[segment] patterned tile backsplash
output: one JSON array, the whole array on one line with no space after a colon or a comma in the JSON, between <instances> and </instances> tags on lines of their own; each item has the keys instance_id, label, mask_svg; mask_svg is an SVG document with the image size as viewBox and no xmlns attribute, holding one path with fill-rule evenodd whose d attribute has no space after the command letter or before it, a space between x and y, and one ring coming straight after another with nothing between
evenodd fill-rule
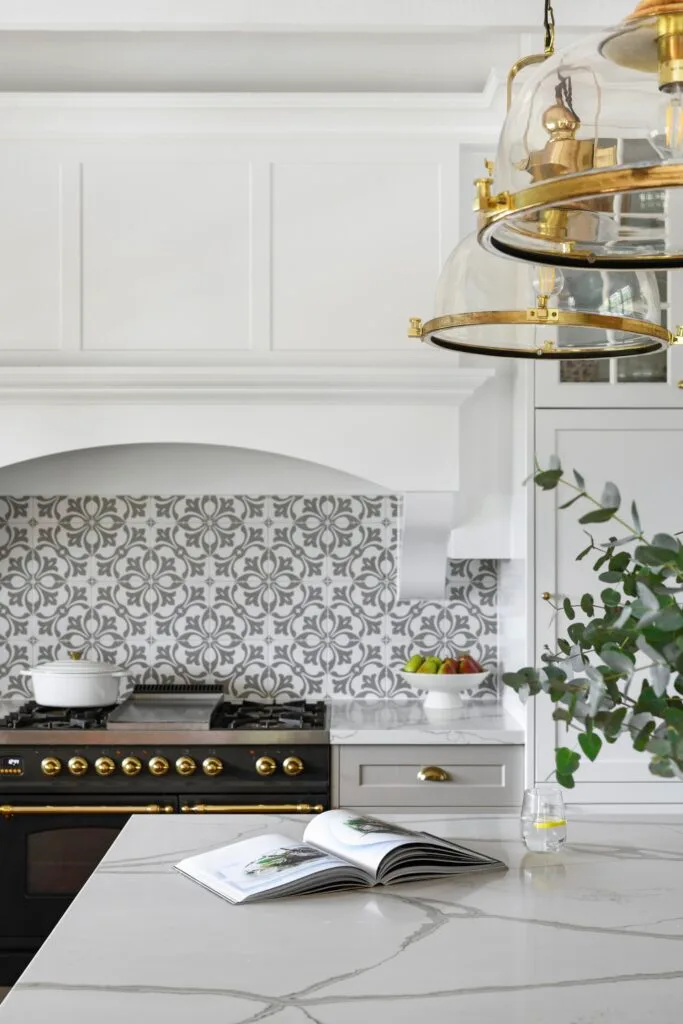
<instances>
[{"instance_id":1,"label":"patterned tile backsplash","mask_svg":"<svg viewBox=\"0 0 683 1024\"><path fill-rule=\"evenodd\" d=\"M193 497L0 497L0 694L19 697L30 693L20 669L65 655L68 648L128 667L132 681L219 681L231 695L263 699L301 696L376 697L414 696L395 671L415 649L442 654L455 648L470 650L492 673L477 696L488 700L497 697L497 564L487 560L454 561L449 564L448 601L397 601L396 547L400 501L394 496L203 496Z\"/></svg>"}]
</instances>

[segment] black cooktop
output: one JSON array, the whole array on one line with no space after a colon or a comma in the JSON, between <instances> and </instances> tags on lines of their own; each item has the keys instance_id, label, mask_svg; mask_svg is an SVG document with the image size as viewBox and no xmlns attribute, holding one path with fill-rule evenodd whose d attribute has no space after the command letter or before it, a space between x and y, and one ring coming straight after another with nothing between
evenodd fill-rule
<instances>
[{"instance_id":1,"label":"black cooktop","mask_svg":"<svg viewBox=\"0 0 683 1024\"><path fill-rule=\"evenodd\" d=\"M295 700L290 702L270 703L225 701L217 707L212 717L210 728L221 730L305 730L325 728L326 710L324 701ZM42 730L93 729L103 729L113 706L102 708L51 708L38 705L34 702L27 702L0 719L0 730L38 729ZM154 692L153 688L140 688L140 692L148 693ZM179 715L179 728L182 729L182 717Z\"/></svg>"}]
</instances>

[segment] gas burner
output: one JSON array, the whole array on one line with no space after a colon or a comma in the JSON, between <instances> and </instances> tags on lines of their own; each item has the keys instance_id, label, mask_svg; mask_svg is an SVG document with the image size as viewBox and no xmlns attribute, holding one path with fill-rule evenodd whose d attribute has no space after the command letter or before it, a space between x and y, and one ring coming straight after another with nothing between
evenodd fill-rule
<instances>
[{"instance_id":1,"label":"gas burner","mask_svg":"<svg viewBox=\"0 0 683 1024\"><path fill-rule=\"evenodd\" d=\"M325 725L326 710L324 701L311 702L299 701L265 704L252 701L236 702L225 702L217 708L211 723L211 729L240 730L294 730L324 729Z\"/></svg>"},{"instance_id":2,"label":"gas burner","mask_svg":"<svg viewBox=\"0 0 683 1024\"><path fill-rule=\"evenodd\" d=\"M0 729L18 730L23 729L57 730L78 729L84 730L102 728L111 708L51 708L41 706L32 701L24 704L0 719Z\"/></svg>"}]
</instances>

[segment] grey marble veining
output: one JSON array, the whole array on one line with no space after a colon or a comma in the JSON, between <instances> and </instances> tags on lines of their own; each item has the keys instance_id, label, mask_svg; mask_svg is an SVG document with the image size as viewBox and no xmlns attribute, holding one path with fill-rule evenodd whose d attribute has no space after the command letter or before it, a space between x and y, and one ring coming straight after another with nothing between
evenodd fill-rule
<instances>
[{"instance_id":1,"label":"grey marble veining","mask_svg":"<svg viewBox=\"0 0 683 1024\"><path fill-rule=\"evenodd\" d=\"M683 995L683 819L617 818L569 822L569 848L554 856L529 855L519 841L517 817L448 815L435 817L400 815L394 819L461 840L507 861L509 872L234 907L174 872L171 865L183 856L247 836L274 830L300 837L306 819L289 817L138 818L131 821L74 904L0 1008L0 1024L48 1021L52 1024L119 1024L123 1020L147 1020L175 1024L204 1020L232 1024L412 1024L423 1019L431 1024L641 1024L653 1015L665 1024L679 1020Z\"/></svg>"},{"instance_id":2,"label":"grey marble veining","mask_svg":"<svg viewBox=\"0 0 683 1024\"><path fill-rule=\"evenodd\" d=\"M466 745L521 744L525 743L525 731L515 718L498 703L474 703L465 707L448 711L433 711L424 708L422 700L347 701L335 700L330 704L330 738L332 744L447 744Z\"/></svg>"}]
</instances>

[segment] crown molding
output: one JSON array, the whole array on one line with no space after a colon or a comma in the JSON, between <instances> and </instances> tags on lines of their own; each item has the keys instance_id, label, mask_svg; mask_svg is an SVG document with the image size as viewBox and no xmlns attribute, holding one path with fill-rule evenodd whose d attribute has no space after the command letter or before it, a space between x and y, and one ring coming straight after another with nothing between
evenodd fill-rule
<instances>
[{"instance_id":1,"label":"crown molding","mask_svg":"<svg viewBox=\"0 0 683 1024\"><path fill-rule=\"evenodd\" d=\"M30 139L157 139L252 138L260 136L291 138L296 136L365 137L381 134L383 138L445 138L451 141L496 140L505 111L505 73L500 69L492 69L482 91L454 93L281 93L108 93L0 92L0 137L13 140Z\"/></svg>"},{"instance_id":2,"label":"crown molding","mask_svg":"<svg viewBox=\"0 0 683 1024\"><path fill-rule=\"evenodd\" d=\"M3 0L0 16L0 31L166 31L189 32L193 31L310 33L317 32L408 33L489 28L538 32L541 20L539 0L517 0L513 3L491 0L422 0L418 3L398 3L394 0L236 0L134 0L119 0L115 5L92 0ZM563 27L579 30L592 30L620 21L628 11L621 0L602 0L601 5L589 0L570 0L560 12Z\"/></svg>"}]
</instances>

